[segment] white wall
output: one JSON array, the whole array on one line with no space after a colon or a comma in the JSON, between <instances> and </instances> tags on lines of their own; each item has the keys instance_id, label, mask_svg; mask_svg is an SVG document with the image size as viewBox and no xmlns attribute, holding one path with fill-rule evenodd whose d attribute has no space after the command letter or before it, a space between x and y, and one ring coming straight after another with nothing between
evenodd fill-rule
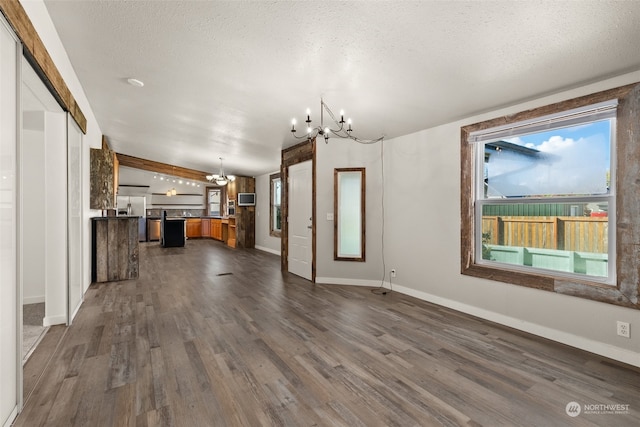
<instances>
[{"instance_id":1,"label":"white wall","mask_svg":"<svg viewBox=\"0 0 640 427\"><path fill-rule=\"evenodd\" d=\"M67 144L66 113L45 112L45 156L46 160L45 169L45 207L44 216L46 233L43 237L46 260L45 265L45 294L46 298L44 326L67 323L67 152L66 148ZM25 269L29 267L25 263Z\"/></svg>"},{"instance_id":2,"label":"white wall","mask_svg":"<svg viewBox=\"0 0 640 427\"><path fill-rule=\"evenodd\" d=\"M502 109L389 140L384 143L385 181L385 242L384 251L387 271L392 268L398 269L393 289L408 294L631 364L640 366L640 333L631 333L631 340L616 336L616 320L626 321L640 328L640 311L524 287L460 275L460 130L462 126L639 81L640 71ZM374 149L353 143L346 147L330 140L329 145L318 144L318 179L317 270L318 282L331 283L357 283L356 277L364 284L379 281L380 273L381 215L370 202L379 196L380 188ZM367 263L333 262L330 247L333 232L329 222L322 219L326 212L332 212L333 181L331 175L333 167L367 166Z\"/></svg>"},{"instance_id":3,"label":"white wall","mask_svg":"<svg viewBox=\"0 0 640 427\"><path fill-rule=\"evenodd\" d=\"M383 180L381 155L383 144L360 144L336 138L330 139L327 145L320 137L316 146L316 283L342 283L360 285L379 286L384 277L382 243L382 198ZM366 234L365 241L365 262L333 261L334 247L334 222L327 219L327 214L334 214L334 168L346 168L348 167L364 167L366 176L365 215Z\"/></svg>"},{"instance_id":4,"label":"white wall","mask_svg":"<svg viewBox=\"0 0 640 427\"><path fill-rule=\"evenodd\" d=\"M272 253L277 255L281 255L281 239L270 235L270 175L280 172L277 171L255 177L256 199L255 237L256 235L255 248Z\"/></svg>"},{"instance_id":5,"label":"white wall","mask_svg":"<svg viewBox=\"0 0 640 427\"><path fill-rule=\"evenodd\" d=\"M44 247L45 225L44 217L45 207L45 178L44 113L40 111L23 113L23 125L21 151L21 167L22 217L23 230L22 235L22 252L28 255L28 265L22 271L23 291L23 304L29 304L45 302L45 251ZM30 197L23 197L26 193Z\"/></svg>"}]
</instances>

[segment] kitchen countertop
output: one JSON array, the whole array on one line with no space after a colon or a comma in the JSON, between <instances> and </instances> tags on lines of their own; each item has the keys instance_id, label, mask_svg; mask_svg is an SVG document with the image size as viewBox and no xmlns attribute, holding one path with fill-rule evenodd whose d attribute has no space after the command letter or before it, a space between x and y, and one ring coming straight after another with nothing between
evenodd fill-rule
<instances>
[{"instance_id":1,"label":"kitchen countertop","mask_svg":"<svg viewBox=\"0 0 640 427\"><path fill-rule=\"evenodd\" d=\"M128 216L121 215L117 216L108 216L92 217L93 220L108 220L127 219L138 219L142 217L138 216Z\"/></svg>"},{"instance_id":2,"label":"kitchen countertop","mask_svg":"<svg viewBox=\"0 0 640 427\"><path fill-rule=\"evenodd\" d=\"M167 219L219 219L223 219L236 218L233 216L224 217L222 216L169 216L171 217L167 217ZM162 218L159 216L150 216L145 218L153 220L159 220Z\"/></svg>"}]
</instances>

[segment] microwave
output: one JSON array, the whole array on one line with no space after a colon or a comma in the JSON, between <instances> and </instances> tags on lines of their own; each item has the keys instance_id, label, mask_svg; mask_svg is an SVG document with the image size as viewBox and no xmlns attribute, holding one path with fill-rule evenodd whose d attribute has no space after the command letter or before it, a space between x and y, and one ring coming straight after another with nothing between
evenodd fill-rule
<instances>
[{"instance_id":1,"label":"microwave","mask_svg":"<svg viewBox=\"0 0 640 427\"><path fill-rule=\"evenodd\" d=\"M238 193L237 196L237 206L255 206L256 194L254 193Z\"/></svg>"}]
</instances>

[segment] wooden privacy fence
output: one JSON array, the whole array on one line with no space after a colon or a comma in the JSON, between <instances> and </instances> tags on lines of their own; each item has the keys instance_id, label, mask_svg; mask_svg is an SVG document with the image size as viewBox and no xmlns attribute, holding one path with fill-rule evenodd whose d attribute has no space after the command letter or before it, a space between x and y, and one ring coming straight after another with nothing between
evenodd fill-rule
<instances>
[{"instance_id":1,"label":"wooden privacy fence","mask_svg":"<svg viewBox=\"0 0 640 427\"><path fill-rule=\"evenodd\" d=\"M495 245L512 246L598 253L607 253L608 247L608 217L550 216L482 216L482 223L483 243Z\"/></svg>"}]
</instances>

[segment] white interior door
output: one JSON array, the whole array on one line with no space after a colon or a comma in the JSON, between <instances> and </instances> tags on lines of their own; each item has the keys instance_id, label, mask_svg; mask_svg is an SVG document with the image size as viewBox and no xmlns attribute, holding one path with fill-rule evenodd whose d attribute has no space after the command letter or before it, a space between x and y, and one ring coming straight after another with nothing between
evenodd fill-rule
<instances>
[{"instance_id":1,"label":"white interior door","mask_svg":"<svg viewBox=\"0 0 640 427\"><path fill-rule=\"evenodd\" d=\"M312 214L312 160L289 166L288 199L288 271L312 281L312 225L313 221Z\"/></svg>"},{"instance_id":2,"label":"white interior door","mask_svg":"<svg viewBox=\"0 0 640 427\"><path fill-rule=\"evenodd\" d=\"M17 215L17 181L18 101L19 80L18 71L18 43L0 14L0 343L2 347L0 351L0 425L9 425L16 415L20 401L21 389L19 385L22 359L18 350L21 345L21 310L17 311L21 304L18 283L17 232L18 228Z\"/></svg>"}]
</instances>

